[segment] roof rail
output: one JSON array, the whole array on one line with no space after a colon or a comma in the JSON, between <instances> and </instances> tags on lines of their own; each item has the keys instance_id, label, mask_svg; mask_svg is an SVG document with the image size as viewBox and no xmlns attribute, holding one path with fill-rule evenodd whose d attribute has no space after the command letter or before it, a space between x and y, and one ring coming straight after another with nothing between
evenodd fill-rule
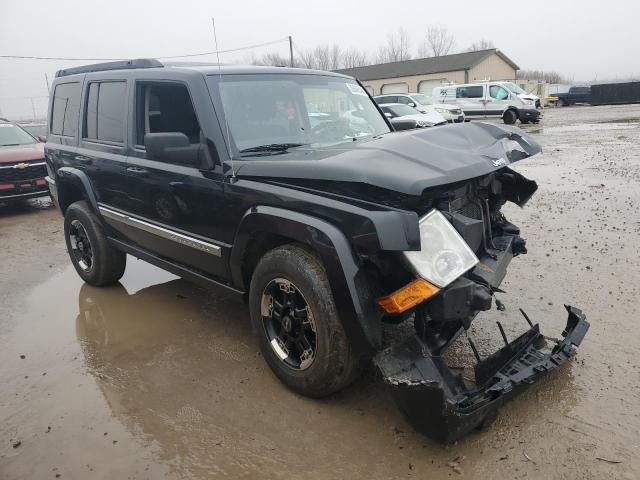
<instances>
[{"instance_id":1,"label":"roof rail","mask_svg":"<svg viewBox=\"0 0 640 480\"><path fill-rule=\"evenodd\" d=\"M107 62L82 66L69 68L56 71L55 78L76 74L115 70L146 68L157 68L165 66L162 63L155 59L135 59L131 60L126 60Z\"/></svg>"}]
</instances>

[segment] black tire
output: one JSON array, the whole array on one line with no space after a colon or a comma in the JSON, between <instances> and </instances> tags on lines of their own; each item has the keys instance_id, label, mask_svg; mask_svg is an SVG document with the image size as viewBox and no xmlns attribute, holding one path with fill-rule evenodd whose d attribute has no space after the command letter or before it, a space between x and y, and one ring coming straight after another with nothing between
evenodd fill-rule
<instances>
[{"instance_id":1,"label":"black tire","mask_svg":"<svg viewBox=\"0 0 640 480\"><path fill-rule=\"evenodd\" d=\"M64 232L67 249L71 260L79 276L87 283L94 286L103 286L115 283L123 276L126 265L126 254L109 243L103 232L98 220L85 201L74 202L66 209L64 221Z\"/></svg>"},{"instance_id":2,"label":"black tire","mask_svg":"<svg viewBox=\"0 0 640 480\"><path fill-rule=\"evenodd\" d=\"M270 367L279 379L290 388L300 394L313 397L322 397L343 389L355 379L360 371L360 361L353 351L337 313L331 290L322 264L313 253L298 245L292 244L273 249L262 257L254 270L250 287L249 299L252 327L257 337L262 354ZM285 331L285 319L292 317L290 324L296 322L296 314L275 313L276 292L289 296L309 306L311 321L306 315L307 323L316 326L309 333L313 341L304 340L313 350L313 358L309 365L304 367L301 354L299 367L292 366L298 345L293 343L285 350L280 349L280 355L292 352L286 359L276 353L277 346L273 346L273 325L278 325L281 333ZM275 282L289 282L295 291L282 293L282 283L277 284L273 296L268 294ZM265 302L269 303L270 311L265 306Z\"/></svg>"},{"instance_id":3,"label":"black tire","mask_svg":"<svg viewBox=\"0 0 640 480\"><path fill-rule=\"evenodd\" d=\"M558 99L556 102L556 107L562 107L567 105L563 99Z\"/></svg>"},{"instance_id":4,"label":"black tire","mask_svg":"<svg viewBox=\"0 0 640 480\"><path fill-rule=\"evenodd\" d=\"M511 125L515 124L518 118L518 117L515 111L511 110L507 110L503 115L503 120L505 124Z\"/></svg>"}]
</instances>

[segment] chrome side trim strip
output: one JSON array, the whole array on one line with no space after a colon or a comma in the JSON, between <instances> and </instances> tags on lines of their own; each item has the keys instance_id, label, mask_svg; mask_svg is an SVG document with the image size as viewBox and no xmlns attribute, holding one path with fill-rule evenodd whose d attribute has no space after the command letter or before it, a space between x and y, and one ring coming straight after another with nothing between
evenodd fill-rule
<instances>
[{"instance_id":1,"label":"chrome side trim strip","mask_svg":"<svg viewBox=\"0 0 640 480\"><path fill-rule=\"evenodd\" d=\"M42 161L44 162L32 163L22 162L12 165L4 166L0 166L0 169L21 169L33 167L38 166L46 165L46 162ZM21 167L16 166L21 164Z\"/></svg>"},{"instance_id":2,"label":"chrome side trim strip","mask_svg":"<svg viewBox=\"0 0 640 480\"><path fill-rule=\"evenodd\" d=\"M5 195L0 195L0 203L4 200L9 200L21 198L33 198L43 196L47 196L50 190L46 189L44 190L39 190L32 192L19 194Z\"/></svg>"},{"instance_id":3,"label":"chrome side trim strip","mask_svg":"<svg viewBox=\"0 0 640 480\"><path fill-rule=\"evenodd\" d=\"M99 210L102 215L107 218L133 227L161 237L180 244L220 257L223 251L220 246L209 243L150 223L115 211L99 205Z\"/></svg>"}]
</instances>

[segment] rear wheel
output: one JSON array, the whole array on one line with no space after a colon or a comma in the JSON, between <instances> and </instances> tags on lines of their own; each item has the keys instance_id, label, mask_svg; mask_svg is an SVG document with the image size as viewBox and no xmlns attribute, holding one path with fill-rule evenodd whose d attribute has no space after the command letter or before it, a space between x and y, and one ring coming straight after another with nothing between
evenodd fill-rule
<instances>
[{"instance_id":1,"label":"rear wheel","mask_svg":"<svg viewBox=\"0 0 640 480\"><path fill-rule=\"evenodd\" d=\"M359 372L359 362L350 345L343 327L339 319L324 268L315 255L301 246L287 245L270 251L262 257L254 271L251 282L249 298L252 325L264 358L278 378L289 387L300 394L316 397L324 396L336 392L351 383Z\"/></svg>"},{"instance_id":2,"label":"rear wheel","mask_svg":"<svg viewBox=\"0 0 640 480\"><path fill-rule=\"evenodd\" d=\"M507 124L512 125L516 123L517 119L517 115L515 111L511 110L507 110L503 115L503 120L505 124Z\"/></svg>"},{"instance_id":3,"label":"rear wheel","mask_svg":"<svg viewBox=\"0 0 640 480\"><path fill-rule=\"evenodd\" d=\"M565 101L562 99L558 99L556 102L556 106L558 107L562 107L566 105Z\"/></svg>"},{"instance_id":4,"label":"rear wheel","mask_svg":"<svg viewBox=\"0 0 640 480\"><path fill-rule=\"evenodd\" d=\"M96 217L89 208L85 201L80 201L69 206L65 212L64 231L67 248L70 258L78 274L85 282L95 286L109 285L118 281L124 273L126 265L126 255L108 242Z\"/></svg>"}]
</instances>

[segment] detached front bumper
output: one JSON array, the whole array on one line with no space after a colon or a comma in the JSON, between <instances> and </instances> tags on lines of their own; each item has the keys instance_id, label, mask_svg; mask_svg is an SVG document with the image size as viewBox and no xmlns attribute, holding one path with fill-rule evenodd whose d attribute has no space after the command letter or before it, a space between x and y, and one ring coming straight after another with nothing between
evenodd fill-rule
<instances>
[{"instance_id":1,"label":"detached front bumper","mask_svg":"<svg viewBox=\"0 0 640 480\"><path fill-rule=\"evenodd\" d=\"M467 388L460 373L455 373L446 366L441 356L434 354L427 344L416 336L405 343L386 350L377 355L374 361L380 370L386 383L391 387L394 399L414 428L436 441L446 443L456 440L475 428L492 423L500 406L543 374L558 367L574 356L589 327L583 313L575 307L567 306L568 318L562 339L556 340L551 348L545 346L550 340L541 335L538 323L534 325L526 318L531 328L511 343L507 343L503 348L475 365L475 387Z\"/></svg>"}]
</instances>

